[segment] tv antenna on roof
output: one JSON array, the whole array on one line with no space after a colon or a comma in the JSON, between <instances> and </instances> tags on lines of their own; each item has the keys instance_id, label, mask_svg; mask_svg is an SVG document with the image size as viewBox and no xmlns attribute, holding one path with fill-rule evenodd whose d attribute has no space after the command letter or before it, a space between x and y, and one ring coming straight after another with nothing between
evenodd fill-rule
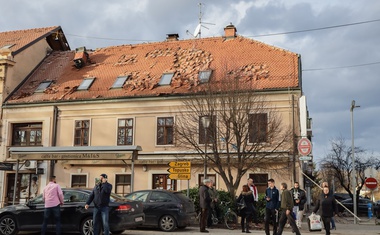
<instances>
[{"instance_id":1,"label":"tv antenna on roof","mask_svg":"<svg viewBox=\"0 0 380 235\"><path fill-rule=\"evenodd\" d=\"M192 35L195 38L199 37L200 39L201 37L201 31L202 27L208 29L210 29L202 24L216 25L212 23L203 22L202 19L202 3L197 4L199 5L199 18L198 16L199 22L197 26ZM187 34L191 34L188 29L186 32Z\"/></svg>"}]
</instances>

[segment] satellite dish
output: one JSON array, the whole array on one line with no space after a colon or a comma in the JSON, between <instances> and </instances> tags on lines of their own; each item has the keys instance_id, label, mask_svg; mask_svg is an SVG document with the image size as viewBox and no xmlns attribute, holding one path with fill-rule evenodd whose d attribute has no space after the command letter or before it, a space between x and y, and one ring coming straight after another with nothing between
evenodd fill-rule
<instances>
[{"instance_id":1,"label":"satellite dish","mask_svg":"<svg viewBox=\"0 0 380 235\"><path fill-rule=\"evenodd\" d=\"M198 24L194 32L193 36L196 38L200 32L201 28L201 24Z\"/></svg>"}]
</instances>

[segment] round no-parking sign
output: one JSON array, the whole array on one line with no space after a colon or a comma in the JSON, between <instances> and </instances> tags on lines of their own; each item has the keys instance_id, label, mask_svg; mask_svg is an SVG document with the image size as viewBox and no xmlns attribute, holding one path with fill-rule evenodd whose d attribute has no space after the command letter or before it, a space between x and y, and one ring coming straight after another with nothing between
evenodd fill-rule
<instances>
[{"instance_id":1,"label":"round no-parking sign","mask_svg":"<svg viewBox=\"0 0 380 235\"><path fill-rule=\"evenodd\" d=\"M377 188L378 187L378 183L376 179L371 177L370 177L365 180L365 184L368 189L373 190Z\"/></svg>"}]
</instances>

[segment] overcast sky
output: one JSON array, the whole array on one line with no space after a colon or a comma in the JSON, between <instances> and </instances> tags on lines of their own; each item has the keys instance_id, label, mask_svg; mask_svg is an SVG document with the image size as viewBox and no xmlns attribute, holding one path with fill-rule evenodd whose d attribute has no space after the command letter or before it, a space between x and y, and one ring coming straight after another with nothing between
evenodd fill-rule
<instances>
[{"instance_id":1,"label":"overcast sky","mask_svg":"<svg viewBox=\"0 0 380 235\"><path fill-rule=\"evenodd\" d=\"M93 0L82 1L74 0L57 1L45 0L32 1L28 0L3 0L0 9L0 32L54 26L61 26L72 49L82 46L92 49L114 45L144 43L165 40L167 33L178 33L181 39L190 39L198 24L200 8L198 3L202 2L202 20L207 28L201 28L201 37L223 36L223 27L231 23L236 26L238 34L300 54L302 59L303 78L303 91L307 98L309 112L313 120L313 153L317 160L325 156L329 150L331 139L342 136L351 145L350 107L352 99L362 107L354 109L355 146L360 146L376 156L380 155L380 114L380 0L359 1L355 0L334 1L330 0L220 0ZM323 30L310 30L319 28L328 28Z\"/></svg>"}]
</instances>

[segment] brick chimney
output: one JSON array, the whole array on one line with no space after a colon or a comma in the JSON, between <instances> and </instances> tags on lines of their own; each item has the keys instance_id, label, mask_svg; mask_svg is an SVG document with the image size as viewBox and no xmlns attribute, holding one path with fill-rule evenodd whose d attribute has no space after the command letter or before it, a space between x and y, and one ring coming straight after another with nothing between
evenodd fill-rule
<instances>
[{"instance_id":1,"label":"brick chimney","mask_svg":"<svg viewBox=\"0 0 380 235\"><path fill-rule=\"evenodd\" d=\"M234 38L236 37L236 33L237 31L235 26L230 23L230 25L227 25L224 29L225 34L225 38Z\"/></svg>"},{"instance_id":2,"label":"brick chimney","mask_svg":"<svg viewBox=\"0 0 380 235\"><path fill-rule=\"evenodd\" d=\"M166 41L178 41L179 35L177 34L167 34Z\"/></svg>"}]
</instances>

